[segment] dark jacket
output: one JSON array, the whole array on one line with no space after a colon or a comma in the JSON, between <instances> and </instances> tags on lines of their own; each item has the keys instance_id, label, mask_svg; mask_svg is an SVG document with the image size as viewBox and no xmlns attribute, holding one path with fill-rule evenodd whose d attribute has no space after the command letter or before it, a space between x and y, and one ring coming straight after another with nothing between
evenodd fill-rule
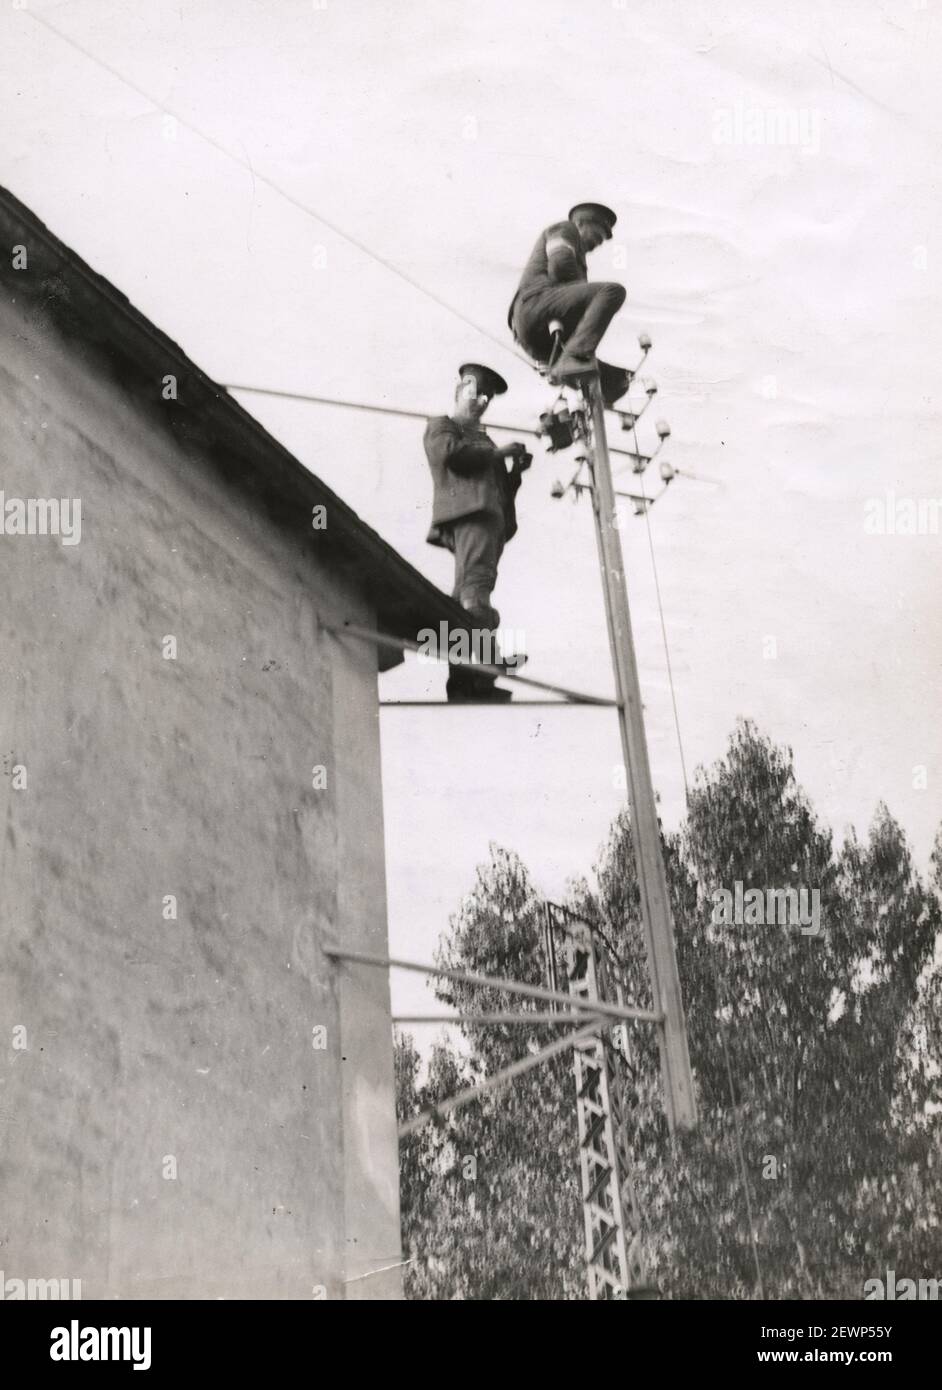
<instances>
[{"instance_id":1,"label":"dark jacket","mask_svg":"<svg viewBox=\"0 0 942 1390\"><path fill-rule=\"evenodd\" d=\"M568 220L551 225L542 232L529 257L508 313L508 325L513 328L514 309L519 298L534 293L549 286L587 280L587 262L576 225Z\"/></svg>"},{"instance_id":2,"label":"dark jacket","mask_svg":"<svg viewBox=\"0 0 942 1390\"><path fill-rule=\"evenodd\" d=\"M504 522L506 541L516 533L515 495L520 485L520 473L509 472L495 445L481 428L470 424L463 426L447 415L428 420L424 437L424 444L433 482L433 517L427 540L431 544L448 546L441 529L443 524L484 512L501 517Z\"/></svg>"}]
</instances>

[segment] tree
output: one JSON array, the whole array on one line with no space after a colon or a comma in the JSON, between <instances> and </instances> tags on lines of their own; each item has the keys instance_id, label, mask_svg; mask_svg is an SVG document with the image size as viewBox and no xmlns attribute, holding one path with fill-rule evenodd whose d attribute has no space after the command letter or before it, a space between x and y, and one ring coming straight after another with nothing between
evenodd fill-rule
<instances>
[{"instance_id":1,"label":"tree","mask_svg":"<svg viewBox=\"0 0 942 1390\"><path fill-rule=\"evenodd\" d=\"M915 1276L937 1277L942 1260L940 971L932 956L942 928L942 832L927 887L915 871L902 831L882 804L864 844L851 834L838 854L795 777L792 755L741 720L722 759L695 779L682 832L662 837L700 1114L698 1131L671 1142L664 1120L657 1041L650 1025L633 1024L627 1107L648 1262L667 1296L807 1298L862 1297L864 1281L891 1267ZM404 1179L404 1207L416 1249L427 1244L409 1279L414 1297L585 1297L571 1058L565 1054L427 1131ZM538 896L518 858L492 847L492 857L444 939L440 964L535 981L543 978ZM618 966L631 1001L651 1005L629 817L618 816L590 884L574 883L569 904L592 924ZM468 1027L465 1053L444 1046L434 1056L425 1098L487 1075L553 1036L547 1028ZM728 921L717 909L720 890L732 891L817 894L820 932L809 921ZM506 1008L507 998L491 990L442 984L438 996L461 1010ZM479 1158L474 1196L456 1175L460 1155Z\"/></svg>"},{"instance_id":2,"label":"tree","mask_svg":"<svg viewBox=\"0 0 942 1390\"><path fill-rule=\"evenodd\" d=\"M552 1299L584 1296L585 1276L581 1261L581 1226L571 1057L565 1056L544 1064L448 1116L443 1126L429 1124L420 1132L418 1152L406 1155L403 1166L404 1220L411 1257L406 1289L411 1297L443 1299ZM517 856L493 847L490 863L479 870L477 885L453 919L435 961L438 965L533 982L543 981L539 898ZM463 1026L467 1055L443 1045L433 1053L428 1082L414 1098L419 1108L480 1080L558 1036L558 1029L544 1025ZM441 1000L463 1011L535 1011L536 1005L488 988L442 982L435 991Z\"/></svg>"},{"instance_id":3,"label":"tree","mask_svg":"<svg viewBox=\"0 0 942 1390\"><path fill-rule=\"evenodd\" d=\"M652 1248L664 1289L682 1297L756 1296L756 1250L767 1298L861 1296L864 1279L880 1269L889 1231L899 1240L901 1191L885 1185L885 1221L859 1201L860 1186L921 1157L912 1150L913 1132L895 1128L891 1113L906 1019L941 923L938 899L918 882L900 829L881 806L865 848L851 838L838 858L796 780L790 750L776 748L748 722L739 723L723 760L695 780L683 835L665 842L692 1059L701 1103L700 1129L671 1149L647 1089L637 1125L639 1184L652 1219ZM716 923L713 892L737 884L762 890L803 889L820 893L821 933L803 933L799 926ZM613 934L620 929L632 961L639 957L636 897L628 822L620 819L598 873L597 910ZM638 1054L644 1070L654 1076L657 1061L646 1039ZM753 1210L755 1242L748 1222L745 1183Z\"/></svg>"}]
</instances>

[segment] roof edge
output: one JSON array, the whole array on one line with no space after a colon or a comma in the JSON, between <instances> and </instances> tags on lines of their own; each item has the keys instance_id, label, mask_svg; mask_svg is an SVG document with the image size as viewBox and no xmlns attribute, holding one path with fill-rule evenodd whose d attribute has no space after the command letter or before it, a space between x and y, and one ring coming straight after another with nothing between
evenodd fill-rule
<instances>
[{"instance_id":1,"label":"roof edge","mask_svg":"<svg viewBox=\"0 0 942 1390\"><path fill-rule=\"evenodd\" d=\"M5 285L30 297L63 335L103 351L121 384L133 391L147 375L151 361L161 377L170 369L187 382L187 400L167 412L167 424L177 435L203 449L235 451L255 476L253 490L269 511L284 523L292 494L309 518L314 504L326 506L328 519L327 546L347 576L365 592L376 612L378 625L395 636L415 639L419 630L446 620L454 627L467 627L467 614L457 603L421 574L314 473L273 436L229 392L194 363L178 345L135 308L128 298L68 247L12 193L0 185L0 227L8 245L27 245L28 269L15 271L7 258L0 268ZM398 663L387 655L380 658L380 670Z\"/></svg>"}]
</instances>

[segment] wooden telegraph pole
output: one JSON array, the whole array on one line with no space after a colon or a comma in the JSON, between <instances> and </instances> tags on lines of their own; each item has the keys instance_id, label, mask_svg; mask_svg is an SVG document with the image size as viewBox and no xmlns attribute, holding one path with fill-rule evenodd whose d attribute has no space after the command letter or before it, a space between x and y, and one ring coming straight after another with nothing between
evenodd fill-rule
<instances>
[{"instance_id":1,"label":"wooden telegraph pole","mask_svg":"<svg viewBox=\"0 0 942 1390\"><path fill-rule=\"evenodd\" d=\"M586 381L581 390L586 403L588 461L592 476L592 497L614 677L643 926L645 932L654 1008L664 1016L658 1031L666 1111L671 1133L696 1126L697 1112L675 948L674 932L649 760L605 422L605 409L597 376Z\"/></svg>"}]
</instances>

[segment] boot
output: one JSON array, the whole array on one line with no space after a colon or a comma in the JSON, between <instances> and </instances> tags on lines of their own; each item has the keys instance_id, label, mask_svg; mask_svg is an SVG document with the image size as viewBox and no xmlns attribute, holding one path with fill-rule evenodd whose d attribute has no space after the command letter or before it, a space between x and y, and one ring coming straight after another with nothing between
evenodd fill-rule
<instances>
[{"instance_id":1,"label":"boot","mask_svg":"<svg viewBox=\"0 0 942 1390\"><path fill-rule=\"evenodd\" d=\"M452 672L446 683L446 696L449 703L508 703L512 698L512 691L494 686L494 679L477 674L469 675L464 670Z\"/></svg>"},{"instance_id":2,"label":"boot","mask_svg":"<svg viewBox=\"0 0 942 1390\"><path fill-rule=\"evenodd\" d=\"M594 354L575 354L566 349L558 360L547 372L547 380L553 385L575 384L597 374L598 366Z\"/></svg>"},{"instance_id":3,"label":"boot","mask_svg":"<svg viewBox=\"0 0 942 1390\"><path fill-rule=\"evenodd\" d=\"M628 369L613 366L600 360L598 366L601 393L606 408L611 408L627 391L633 378L633 373Z\"/></svg>"},{"instance_id":4,"label":"boot","mask_svg":"<svg viewBox=\"0 0 942 1390\"><path fill-rule=\"evenodd\" d=\"M449 702L466 703L484 702L503 703L511 701L512 691L496 688L494 684L496 678L467 667L451 667L446 685L446 695ZM497 610L477 596L477 602L469 602L466 594L462 606L466 609L470 632L491 633L490 655L494 660L485 664L501 665L502 659L496 639L496 631L499 626L500 615ZM478 661L483 653L479 649L476 653Z\"/></svg>"},{"instance_id":5,"label":"boot","mask_svg":"<svg viewBox=\"0 0 942 1390\"><path fill-rule=\"evenodd\" d=\"M528 660L528 654L518 652L509 657L503 657L500 664L506 668L508 672L520 671L526 664Z\"/></svg>"}]
</instances>

